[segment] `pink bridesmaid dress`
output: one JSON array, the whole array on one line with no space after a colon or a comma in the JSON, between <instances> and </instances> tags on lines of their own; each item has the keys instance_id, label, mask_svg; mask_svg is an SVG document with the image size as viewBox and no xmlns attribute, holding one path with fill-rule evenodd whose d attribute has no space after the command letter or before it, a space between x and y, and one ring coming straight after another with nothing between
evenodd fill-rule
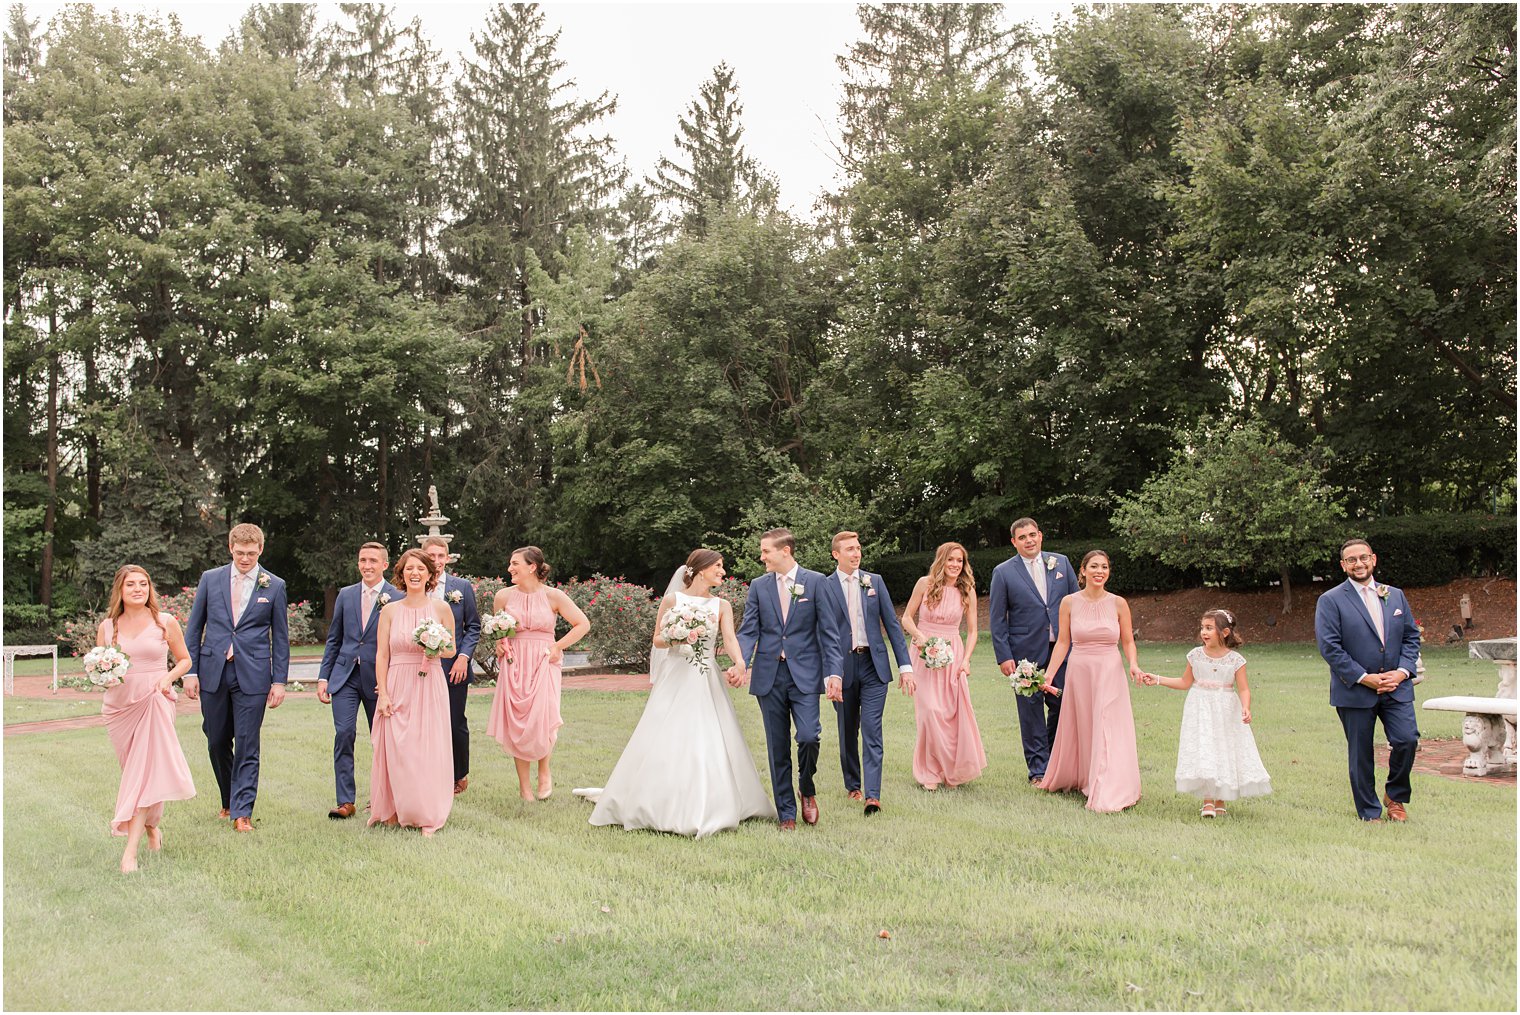
<instances>
[{"instance_id":1,"label":"pink bridesmaid dress","mask_svg":"<svg viewBox=\"0 0 1520 1015\"><path fill-rule=\"evenodd\" d=\"M1118 647L1119 629L1117 596L1109 594L1094 602L1079 593L1069 597L1071 642L1057 734L1041 788L1054 791L1076 789L1087 795L1087 808L1099 812L1117 812L1136 804L1142 795L1134 723L1127 676Z\"/></svg>"},{"instance_id":2,"label":"pink bridesmaid dress","mask_svg":"<svg viewBox=\"0 0 1520 1015\"><path fill-rule=\"evenodd\" d=\"M517 759L533 761L550 756L557 739L557 729L563 725L560 708L562 668L560 663L549 661L547 653L554 640L556 618L543 587L531 594L508 587L506 608L518 621L517 630L509 642L509 656L502 661L487 724L487 733L498 741L507 753Z\"/></svg>"},{"instance_id":3,"label":"pink bridesmaid dress","mask_svg":"<svg viewBox=\"0 0 1520 1015\"><path fill-rule=\"evenodd\" d=\"M926 638L941 637L951 642L955 659L948 668L923 670L913 697L917 729L917 735L912 765L915 780L926 787L942 783L953 787L977 778L986 766L987 760L972 707L968 682L958 672L968 656L960 632L963 609L962 597L955 587L945 586L939 603L930 608L926 598L915 619L918 629Z\"/></svg>"},{"instance_id":4,"label":"pink bridesmaid dress","mask_svg":"<svg viewBox=\"0 0 1520 1015\"><path fill-rule=\"evenodd\" d=\"M413 608L399 603L390 627L387 691L394 711L391 716L376 715L372 735L371 814L368 824L394 823L431 832L443 827L450 813L454 794L451 723L448 694L440 660L428 657L412 640L412 632L419 623L433 615L431 605Z\"/></svg>"},{"instance_id":5,"label":"pink bridesmaid dress","mask_svg":"<svg viewBox=\"0 0 1520 1015\"><path fill-rule=\"evenodd\" d=\"M111 829L113 835L125 836L137 808L149 807L146 826L159 826L165 801L191 799L195 794L192 778L175 730L176 705L159 691L156 685L168 672L169 647L163 631L155 623L149 623L144 631L133 637L118 637L118 647L130 658L130 667L122 683L106 688L101 712L122 771ZM161 622L173 622L170 614L160 613Z\"/></svg>"}]
</instances>

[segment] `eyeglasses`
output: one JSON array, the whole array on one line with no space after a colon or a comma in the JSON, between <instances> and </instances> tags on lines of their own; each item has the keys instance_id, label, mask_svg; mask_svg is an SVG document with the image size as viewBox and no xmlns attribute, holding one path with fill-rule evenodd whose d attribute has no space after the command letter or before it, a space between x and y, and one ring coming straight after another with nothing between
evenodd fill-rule
<instances>
[{"instance_id":1,"label":"eyeglasses","mask_svg":"<svg viewBox=\"0 0 1520 1015\"><path fill-rule=\"evenodd\" d=\"M1372 554L1369 553L1356 556L1349 556L1341 558L1342 562L1347 564L1360 563L1366 564L1372 562L1374 558Z\"/></svg>"}]
</instances>

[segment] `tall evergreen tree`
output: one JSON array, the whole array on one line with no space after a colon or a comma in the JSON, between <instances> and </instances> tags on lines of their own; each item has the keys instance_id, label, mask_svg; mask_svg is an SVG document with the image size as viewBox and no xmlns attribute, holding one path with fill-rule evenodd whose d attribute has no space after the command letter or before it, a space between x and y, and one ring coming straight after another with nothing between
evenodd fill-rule
<instances>
[{"instance_id":1,"label":"tall evergreen tree","mask_svg":"<svg viewBox=\"0 0 1520 1015\"><path fill-rule=\"evenodd\" d=\"M757 211L775 208L778 188L746 152L742 144L741 107L733 69L720 62L678 121L678 133L673 137L680 161L662 155L654 176L647 181L653 192L676 207L680 229L697 237L705 234L711 213L718 208L732 208L739 211Z\"/></svg>"}]
</instances>

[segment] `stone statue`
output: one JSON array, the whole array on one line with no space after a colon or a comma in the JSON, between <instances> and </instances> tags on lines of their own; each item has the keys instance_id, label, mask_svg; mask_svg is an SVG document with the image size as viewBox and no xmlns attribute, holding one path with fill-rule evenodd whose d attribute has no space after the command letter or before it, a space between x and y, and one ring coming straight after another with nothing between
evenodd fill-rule
<instances>
[{"instance_id":1,"label":"stone statue","mask_svg":"<svg viewBox=\"0 0 1520 1015\"><path fill-rule=\"evenodd\" d=\"M1505 761L1501 746L1503 742L1502 725L1498 717L1473 714L1468 714L1463 721L1462 740L1469 753L1463 764L1463 775L1487 776L1491 768L1505 766Z\"/></svg>"},{"instance_id":2,"label":"stone statue","mask_svg":"<svg viewBox=\"0 0 1520 1015\"><path fill-rule=\"evenodd\" d=\"M436 517L441 513L438 497L438 493L435 485L430 485L428 489L428 494L431 516Z\"/></svg>"}]
</instances>

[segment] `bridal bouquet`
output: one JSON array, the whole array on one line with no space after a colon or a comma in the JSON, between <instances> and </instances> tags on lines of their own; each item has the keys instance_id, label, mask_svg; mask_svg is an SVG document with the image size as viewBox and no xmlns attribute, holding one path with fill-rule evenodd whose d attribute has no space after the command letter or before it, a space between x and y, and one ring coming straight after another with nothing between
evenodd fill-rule
<instances>
[{"instance_id":1,"label":"bridal bouquet","mask_svg":"<svg viewBox=\"0 0 1520 1015\"><path fill-rule=\"evenodd\" d=\"M661 623L660 637L684 658L694 662L706 673L706 652L711 634L712 619L708 613L688 606L676 605L668 609Z\"/></svg>"},{"instance_id":2,"label":"bridal bouquet","mask_svg":"<svg viewBox=\"0 0 1520 1015\"><path fill-rule=\"evenodd\" d=\"M498 613L486 615L481 621L480 636L489 645L493 647L500 641L514 636L518 625L517 619L506 610Z\"/></svg>"},{"instance_id":3,"label":"bridal bouquet","mask_svg":"<svg viewBox=\"0 0 1520 1015\"><path fill-rule=\"evenodd\" d=\"M108 687L121 683L129 668L130 661L127 655L119 649L111 646L92 648L83 658L83 667L90 682L94 685Z\"/></svg>"},{"instance_id":4,"label":"bridal bouquet","mask_svg":"<svg viewBox=\"0 0 1520 1015\"><path fill-rule=\"evenodd\" d=\"M947 639L940 637L931 637L925 641L920 650L920 654L929 669L943 669L952 665L954 661L954 652L951 642Z\"/></svg>"},{"instance_id":5,"label":"bridal bouquet","mask_svg":"<svg viewBox=\"0 0 1520 1015\"><path fill-rule=\"evenodd\" d=\"M1026 659L1019 661L1015 669L1009 678L1012 687L1020 696L1033 697L1041 692L1041 687L1045 680L1045 672L1031 661Z\"/></svg>"},{"instance_id":6,"label":"bridal bouquet","mask_svg":"<svg viewBox=\"0 0 1520 1015\"><path fill-rule=\"evenodd\" d=\"M428 658L435 658L453 651L454 645L452 637L444 626L435 619L428 619L418 624L412 633L412 641L421 647Z\"/></svg>"}]
</instances>

